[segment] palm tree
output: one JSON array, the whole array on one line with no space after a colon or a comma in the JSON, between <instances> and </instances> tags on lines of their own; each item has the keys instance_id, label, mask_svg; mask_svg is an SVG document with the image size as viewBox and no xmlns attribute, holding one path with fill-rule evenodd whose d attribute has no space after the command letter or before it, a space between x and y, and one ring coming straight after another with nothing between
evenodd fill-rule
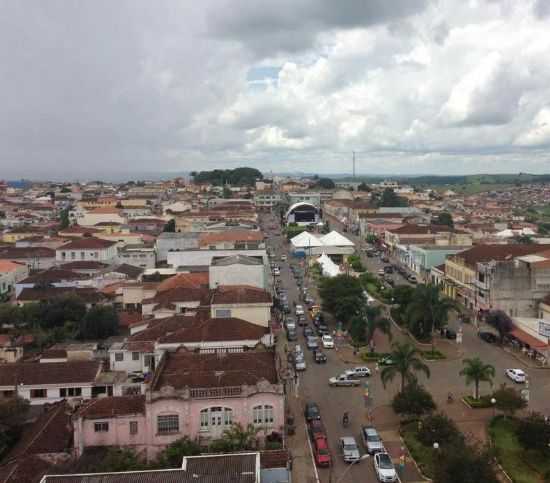
<instances>
[{"instance_id":1,"label":"palm tree","mask_svg":"<svg viewBox=\"0 0 550 483\"><path fill-rule=\"evenodd\" d=\"M365 321L365 336L366 344L370 345L376 331L378 330L384 334L387 335L390 340L392 339L391 326L389 319L383 316L382 313L381 308L377 306L366 306L362 308L361 314Z\"/></svg>"},{"instance_id":2,"label":"palm tree","mask_svg":"<svg viewBox=\"0 0 550 483\"><path fill-rule=\"evenodd\" d=\"M474 385L474 397L477 401L479 397L479 382L488 382L492 387L492 380L495 376L495 369L492 365L483 363L483 361L477 357L472 359L467 358L463 360L464 368L458 373L462 376L465 376L466 385L470 385L473 381Z\"/></svg>"},{"instance_id":3,"label":"palm tree","mask_svg":"<svg viewBox=\"0 0 550 483\"><path fill-rule=\"evenodd\" d=\"M389 356L392 362L392 365L384 367L381 372L381 380L385 388L386 384L394 379L396 375L400 375L401 379L401 392L403 392L406 383L411 383L417 381L414 372L423 372L429 379L430 375L429 367L424 363L420 357L419 352L410 342L401 343L397 342L392 345L392 351Z\"/></svg>"},{"instance_id":4,"label":"palm tree","mask_svg":"<svg viewBox=\"0 0 550 483\"><path fill-rule=\"evenodd\" d=\"M444 327L448 320L448 315L451 310L460 311L458 303L448 297L442 296L440 290L434 285L429 284L418 286L407 308L407 316L412 332L416 335L424 338L431 334L432 342L432 353L434 349L434 340L433 333L436 328Z\"/></svg>"}]
</instances>

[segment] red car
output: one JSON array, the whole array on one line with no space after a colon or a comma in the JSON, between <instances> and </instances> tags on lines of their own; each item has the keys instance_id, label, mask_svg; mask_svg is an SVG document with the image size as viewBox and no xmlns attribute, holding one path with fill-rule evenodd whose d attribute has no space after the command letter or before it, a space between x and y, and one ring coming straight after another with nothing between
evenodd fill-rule
<instances>
[{"instance_id":1,"label":"red car","mask_svg":"<svg viewBox=\"0 0 550 483\"><path fill-rule=\"evenodd\" d=\"M315 461L317 466L322 467L329 467L331 464L331 457L327 439L324 435L318 435L314 440L314 455Z\"/></svg>"},{"instance_id":2,"label":"red car","mask_svg":"<svg viewBox=\"0 0 550 483\"><path fill-rule=\"evenodd\" d=\"M315 419L308 422L308 430L311 440L314 441L319 437L326 438L326 431L324 425L320 419Z\"/></svg>"}]
</instances>

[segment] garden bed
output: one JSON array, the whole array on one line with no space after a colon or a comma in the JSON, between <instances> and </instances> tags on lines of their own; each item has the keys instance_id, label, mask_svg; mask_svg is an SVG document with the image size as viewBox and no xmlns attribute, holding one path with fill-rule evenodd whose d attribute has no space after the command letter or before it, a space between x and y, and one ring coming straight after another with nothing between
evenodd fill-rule
<instances>
[{"instance_id":1,"label":"garden bed","mask_svg":"<svg viewBox=\"0 0 550 483\"><path fill-rule=\"evenodd\" d=\"M472 409L482 409L494 407L491 402L492 395L487 395L481 396L477 399L470 395L468 395L463 397L463 401Z\"/></svg>"},{"instance_id":2,"label":"garden bed","mask_svg":"<svg viewBox=\"0 0 550 483\"><path fill-rule=\"evenodd\" d=\"M429 349L431 350L421 351L422 356L425 360L430 361L442 360L446 359L446 357L443 353L436 349L433 350Z\"/></svg>"},{"instance_id":3,"label":"garden bed","mask_svg":"<svg viewBox=\"0 0 550 483\"><path fill-rule=\"evenodd\" d=\"M365 351L361 353L361 359L365 362L378 362L378 360L384 357L390 355L387 353L382 353Z\"/></svg>"},{"instance_id":4,"label":"garden bed","mask_svg":"<svg viewBox=\"0 0 550 483\"><path fill-rule=\"evenodd\" d=\"M418 427L418 422L414 421L403 425L401 428L401 434L410 454L415 461L420 470L425 477L430 478L433 476L433 449L424 445L417 439Z\"/></svg>"},{"instance_id":5,"label":"garden bed","mask_svg":"<svg viewBox=\"0 0 550 483\"><path fill-rule=\"evenodd\" d=\"M516 432L518 421L512 418L497 417L492 420L490 427L490 435L500 464L513 481L515 483L536 483L549 480L544 480L543 475L550 475L550 458L535 451L523 449L517 439Z\"/></svg>"}]
</instances>

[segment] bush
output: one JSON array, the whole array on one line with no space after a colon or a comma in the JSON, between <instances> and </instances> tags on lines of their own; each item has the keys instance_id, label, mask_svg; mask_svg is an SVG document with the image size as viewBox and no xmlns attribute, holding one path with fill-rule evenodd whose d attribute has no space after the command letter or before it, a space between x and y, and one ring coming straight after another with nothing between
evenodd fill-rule
<instances>
[{"instance_id":1,"label":"bush","mask_svg":"<svg viewBox=\"0 0 550 483\"><path fill-rule=\"evenodd\" d=\"M523 409L527 406L527 402L523 399L520 393L514 388L503 385L492 396L496 399L495 407L500 410L509 415L509 416L513 416L517 410Z\"/></svg>"},{"instance_id":2,"label":"bush","mask_svg":"<svg viewBox=\"0 0 550 483\"><path fill-rule=\"evenodd\" d=\"M550 425L546 423L544 417L538 413L532 413L527 417L520 420L516 432L519 443L526 449L533 449L545 454L549 451L550 435Z\"/></svg>"},{"instance_id":3,"label":"bush","mask_svg":"<svg viewBox=\"0 0 550 483\"><path fill-rule=\"evenodd\" d=\"M423 358L427 360L441 360L446 359L446 357L443 353L436 349L432 350L424 351L421 352Z\"/></svg>"},{"instance_id":4,"label":"bush","mask_svg":"<svg viewBox=\"0 0 550 483\"><path fill-rule=\"evenodd\" d=\"M436 405L430 393L423 387L416 383L408 384L403 391L398 393L392 400L392 408L396 414L412 416L421 416L430 413L436 409Z\"/></svg>"},{"instance_id":5,"label":"bush","mask_svg":"<svg viewBox=\"0 0 550 483\"><path fill-rule=\"evenodd\" d=\"M201 449L199 445L188 437L187 436L173 442L158 456L157 463L158 467L163 468L176 468L181 466L183 457L186 456L193 456L201 454Z\"/></svg>"},{"instance_id":6,"label":"bush","mask_svg":"<svg viewBox=\"0 0 550 483\"><path fill-rule=\"evenodd\" d=\"M468 395L463 398L469 406L475 409L489 408L493 406L491 402L493 395L485 395L481 396L477 399L470 395Z\"/></svg>"},{"instance_id":7,"label":"bush","mask_svg":"<svg viewBox=\"0 0 550 483\"><path fill-rule=\"evenodd\" d=\"M442 446L446 446L448 445L462 442L463 438L455 423L443 413L437 413L426 417L419 426L417 438L423 444L427 446L432 446L434 442L438 442Z\"/></svg>"},{"instance_id":8,"label":"bush","mask_svg":"<svg viewBox=\"0 0 550 483\"><path fill-rule=\"evenodd\" d=\"M82 319L80 323L78 337L81 339L105 339L114 335L117 335L119 330L119 322L118 315L114 309L114 308L107 306L97 306L91 308Z\"/></svg>"},{"instance_id":9,"label":"bush","mask_svg":"<svg viewBox=\"0 0 550 483\"><path fill-rule=\"evenodd\" d=\"M376 362L380 359L389 355L389 353L382 353L366 351L361 354L361 359L366 362Z\"/></svg>"}]
</instances>

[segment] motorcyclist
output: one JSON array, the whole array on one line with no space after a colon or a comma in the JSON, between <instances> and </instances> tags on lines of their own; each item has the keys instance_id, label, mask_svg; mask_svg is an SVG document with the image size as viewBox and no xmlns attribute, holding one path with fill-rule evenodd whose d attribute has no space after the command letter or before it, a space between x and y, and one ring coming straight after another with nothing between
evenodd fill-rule
<instances>
[{"instance_id":1,"label":"motorcyclist","mask_svg":"<svg viewBox=\"0 0 550 483\"><path fill-rule=\"evenodd\" d=\"M452 403L454 399L453 395L450 391L448 394L447 401L448 403Z\"/></svg>"}]
</instances>

